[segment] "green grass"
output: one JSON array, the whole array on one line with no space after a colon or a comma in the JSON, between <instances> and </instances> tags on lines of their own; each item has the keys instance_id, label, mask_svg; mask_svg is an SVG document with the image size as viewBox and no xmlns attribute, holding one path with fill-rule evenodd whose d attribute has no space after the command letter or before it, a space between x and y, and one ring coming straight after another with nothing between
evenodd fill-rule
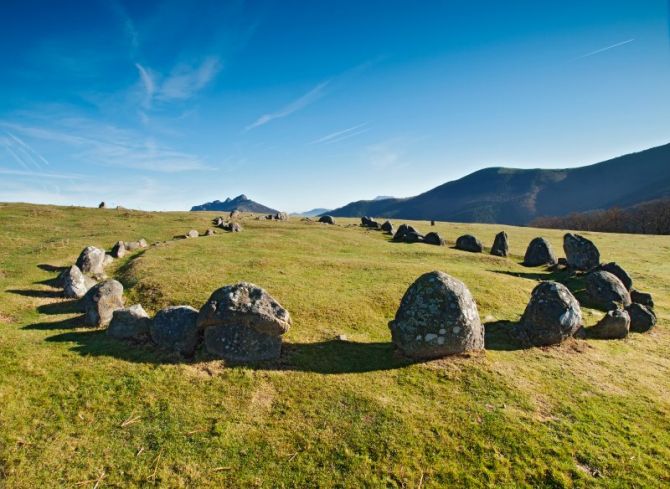
<instances>
[{"instance_id":1,"label":"green grass","mask_svg":"<svg viewBox=\"0 0 670 489\"><path fill-rule=\"evenodd\" d=\"M560 253L563 232L501 226L438 223L436 228L452 245L460 234L473 233L488 246L501 228L510 234L512 257L506 259L419 244L392 244L385 235L355 226L356 220L339 219L336 227L301 221L277 222L243 220L244 232L166 242L118 260L108 271L125 285L128 303L141 302L151 313L166 305L188 304L197 308L220 286L245 279L266 288L294 317L280 361L249 367L224 365L199 353L193 361L108 339L103 331L82 327L71 307L49 284L58 273L50 268L72 264L83 247L90 244L109 249L118 239L161 242L194 228L204 231L215 213L154 213L10 204L0 204L0 486L27 487L91 487L100 479L99 487L428 487L663 487L670 484L670 237L584 233L599 245L604 261L616 260L630 272L639 288L653 293L660 322L655 331L619 341L571 340L558 347L521 350L504 340L504 323L498 323L502 338L490 338L486 353L414 364L394 354L387 325L407 287L423 272L439 269L465 281L476 299L483 322L518 321L536 281L552 277L548 271L519 266L528 241L538 235L546 236ZM585 324L594 325L602 313L584 309ZM411 223L427 233L427 222ZM345 333L349 342L334 340Z\"/></svg>"}]
</instances>

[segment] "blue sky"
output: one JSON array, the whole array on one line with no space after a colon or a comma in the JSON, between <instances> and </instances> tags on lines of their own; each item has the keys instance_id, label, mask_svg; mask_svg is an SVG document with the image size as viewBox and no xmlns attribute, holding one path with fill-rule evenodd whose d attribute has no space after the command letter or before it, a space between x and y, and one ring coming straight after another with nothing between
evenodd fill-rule
<instances>
[{"instance_id":1,"label":"blue sky","mask_svg":"<svg viewBox=\"0 0 670 489\"><path fill-rule=\"evenodd\" d=\"M0 200L95 206L100 201L141 209L174 210L243 193L264 204L290 212L338 205L379 195L411 196L486 166L547 167L576 166L670 142L670 48L667 0L538 1L301 1L129 1L115 0L61 1L3 0L0 4L0 152Z\"/></svg>"}]
</instances>

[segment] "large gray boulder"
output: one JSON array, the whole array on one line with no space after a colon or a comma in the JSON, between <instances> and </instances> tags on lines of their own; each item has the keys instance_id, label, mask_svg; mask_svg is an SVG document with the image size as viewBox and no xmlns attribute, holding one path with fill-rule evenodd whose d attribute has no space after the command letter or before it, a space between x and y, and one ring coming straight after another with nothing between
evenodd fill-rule
<instances>
[{"instance_id":1,"label":"large gray boulder","mask_svg":"<svg viewBox=\"0 0 670 489\"><path fill-rule=\"evenodd\" d=\"M581 310L578 302L566 286L556 282L548 281L539 283L532 292L531 298L524 312L520 323L522 328L527 334L531 344L537 346L543 346L557 344L574 335L580 327L582 322Z\"/></svg>"},{"instance_id":2,"label":"large gray boulder","mask_svg":"<svg viewBox=\"0 0 670 489\"><path fill-rule=\"evenodd\" d=\"M76 262L76 266L86 275L102 277L104 275L105 255L105 251L93 246L87 246L80 254Z\"/></svg>"},{"instance_id":3,"label":"large gray boulder","mask_svg":"<svg viewBox=\"0 0 670 489\"><path fill-rule=\"evenodd\" d=\"M630 330L636 332L642 333L651 330L656 324L657 318L653 310L641 304L633 303L626 310L630 317Z\"/></svg>"},{"instance_id":4,"label":"large gray boulder","mask_svg":"<svg viewBox=\"0 0 670 489\"><path fill-rule=\"evenodd\" d=\"M122 241L118 241L112 248L111 252L111 256L114 258L121 258L126 255L126 250L125 243Z\"/></svg>"},{"instance_id":5,"label":"large gray boulder","mask_svg":"<svg viewBox=\"0 0 670 489\"><path fill-rule=\"evenodd\" d=\"M622 282L626 289L630 291L633 286L633 281L629 274L618 264L615 262L610 262L605 264L600 265L599 269L610 273L614 275Z\"/></svg>"},{"instance_id":6,"label":"large gray boulder","mask_svg":"<svg viewBox=\"0 0 670 489\"><path fill-rule=\"evenodd\" d=\"M589 331L589 336L600 339L620 339L624 338L628 335L631 321L628 313L624 310L616 309L617 310L608 311L604 317L594 326Z\"/></svg>"},{"instance_id":7,"label":"large gray boulder","mask_svg":"<svg viewBox=\"0 0 670 489\"><path fill-rule=\"evenodd\" d=\"M501 231L495 236L493 244L491 250L491 255L503 257L507 257L509 253L509 245L508 236L505 231Z\"/></svg>"},{"instance_id":8,"label":"large gray boulder","mask_svg":"<svg viewBox=\"0 0 670 489\"><path fill-rule=\"evenodd\" d=\"M198 311L190 306L182 305L168 307L161 310L156 314L150 326L150 332L151 338L158 347L168 351L176 352L186 356L190 356L194 353L199 341L200 335L197 325Z\"/></svg>"},{"instance_id":9,"label":"large gray boulder","mask_svg":"<svg viewBox=\"0 0 670 489\"><path fill-rule=\"evenodd\" d=\"M628 307L631 303L630 294L621 281L614 275L606 271L598 270L586 274L585 283L587 293L593 306L606 311Z\"/></svg>"},{"instance_id":10,"label":"large gray boulder","mask_svg":"<svg viewBox=\"0 0 670 489\"><path fill-rule=\"evenodd\" d=\"M476 304L468 288L460 281L440 271L433 271L420 276L408 289L402 299L394 319L389 324L394 345L407 356L422 359L435 358L484 348L484 329L480 320Z\"/></svg>"},{"instance_id":11,"label":"large gray boulder","mask_svg":"<svg viewBox=\"0 0 670 489\"><path fill-rule=\"evenodd\" d=\"M598 249L592 241L578 234L567 233L564 235L563 246L568 265L573 268L579 270L590 270L596 267L600 264L600 254Z\"/></svg>"},{"instance_id":12,"label":"large gray boulder","mask_svg":"<svg viewBox=\"0 0 670 489\"><path fill-rule=\"evenodd\" d=\"M533 267L545 265L553 265L557 263L557 260L550 243L545 238L537 237L530 242L526 251L523 264L527 266Z\"/></svg>"},{"instance_id":13,"label":"large gray boulder","mask_svg":"<svg viewBox=\"0 0 670 489\"><path fill-rule=\"evenodd\" d=\"M391 234L391 236L394 232L394 229L392 224L391 222L387 220L381 225L381 229L384 233Z\"/></svg>"},{"instance_id":14,"label":"large gray boulder","mask_svg":"<svg viewBox=\"0 0 670 489\"><path fill-rule=\"evenodd\" d=\"M334 225L335 223L335 221L333 217L328 215L324 215L326 216L321 216L318 221L318 222L327 224Z\"/></svg>"},{"instance_id":15,"label":"large gray boulder","mask_svg":"<svg viewBox=\"0 0 670 489\"><path fill-rule=\"evenodd\" d=\"M136 304L128 308L118 309L113 312L112 318L107 330L107 335L115 339L126 340L145 341L150 336L150 330L151 320L149 316L140 304Z\"/></svg>"},{"instance_id":16,"label":"large gray boulder","mask_svg":"<svg viewBox=\"0 0 670 489\"><path fill-rule=\"evenodd\" d=\"M123 308L124 304L123 291L123 287L121 283L112 279L107 279L93 286L82 299L81 302L85 315L85 320L88 325L99 327L106 327L110 322L115 310Z\"/></svg>"},{"instance_id":17,"label":"large gray boulder","mask_svg":"<svg viewBox=\"0 0 670 489\"><path fill-rule=\"evenodd\" d=\"M206 350L214 356L235 362L252 362L275 359L279 357L281 350L281 336L289 330L291 323L290 313L263 289L251 283L242 282L237 284L224 287L215 291L200 310L197 323L199 329L203 331Z\"/></svg>"},{"instance_id":18,"label":"large gray boulder","mask_svg":"<svg viewBox=\"0 0 670 489\"><path fill-rule=\"evenodd\" d=\"M96 284L95 280L83 274L75 264L61 274L60 278L65 297L79 299L83 297L88 291L92 287Z\"/></svg>"},{"instance_id":19,"label":"large gray boulder","mask_svg":"<svg viewBox=\"0 0 670 489\"><path fill-rule=\"evenodd\" d=\"M436 232L428 232L423 239L424 243L433 245L444 246L446 243L444 239Z\"/></svg>"},{"instance_id":20,"label":"large gray boulder","mask_svg":"<svg viewBox=\"0 0 670 489\"><path fill-rule=\"evenodd\" d=\"M481 242L475 237L471 235L463 235L458 238L456 242L456 249L462 250L470 252L481 253L483 250L483 246Z\"/></svg>"}]
</instances>

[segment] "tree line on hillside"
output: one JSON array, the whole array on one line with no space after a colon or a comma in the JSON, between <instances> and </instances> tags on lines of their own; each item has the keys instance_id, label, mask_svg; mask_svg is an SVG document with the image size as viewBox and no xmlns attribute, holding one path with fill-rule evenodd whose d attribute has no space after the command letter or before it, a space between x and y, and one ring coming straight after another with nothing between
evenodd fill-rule
<instances>
[{"instance_id":1,"label":"tree line on hillside","mask_svg":"<svg viewBox=\"0 0 670 489\"><path fill-rule=\"evenodd\" d=\"M567 229L587 231L665 235L670 234L670 198L665 198L644 203L628 208L615 208L571 214L565 216L549 217L540 217L533 220L530 225L535 227L559 229Z\"/></svg>"}]
</instances>

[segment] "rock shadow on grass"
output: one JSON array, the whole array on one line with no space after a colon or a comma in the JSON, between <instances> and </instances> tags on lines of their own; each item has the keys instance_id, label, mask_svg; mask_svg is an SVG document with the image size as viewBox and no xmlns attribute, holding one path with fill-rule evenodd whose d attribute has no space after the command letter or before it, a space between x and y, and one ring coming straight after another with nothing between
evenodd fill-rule
<instances>
[{"instance_id":1,"label":"rock shadow on grass","mask_svg":"<svg viewBox=\"0 0 670 489\"><path fill-rule=\"evenodd\" d=\"M31 289L7 289L6 292L27 297L40 298L45 298L58 299L63 298L63 292L60 290L53 290Z\"/></svg>"}]
</instances>

